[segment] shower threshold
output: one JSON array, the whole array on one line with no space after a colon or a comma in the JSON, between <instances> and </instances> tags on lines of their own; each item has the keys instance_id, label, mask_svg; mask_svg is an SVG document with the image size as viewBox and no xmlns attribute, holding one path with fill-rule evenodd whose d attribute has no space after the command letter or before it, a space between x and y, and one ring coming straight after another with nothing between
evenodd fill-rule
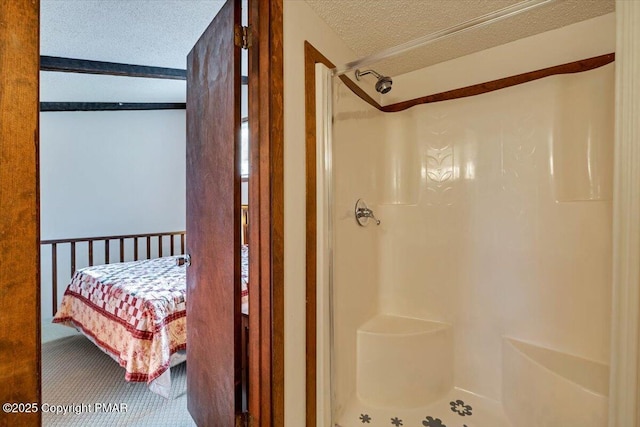
<instances>
[{"instance_id":1,"label":"shower threshold","mask_svg":"<svg viewBox=\"0 0 640 427\"><path fill-rule=\"evenodd\" d=\"M347 406L334 427L354 427L358 426L383 427L513 427L506 417L500 402L480 396L458 388L454 388L443 398L427 406L414 408L386 408L370 406L356 399Z\"/></svg>"}]
</instances>

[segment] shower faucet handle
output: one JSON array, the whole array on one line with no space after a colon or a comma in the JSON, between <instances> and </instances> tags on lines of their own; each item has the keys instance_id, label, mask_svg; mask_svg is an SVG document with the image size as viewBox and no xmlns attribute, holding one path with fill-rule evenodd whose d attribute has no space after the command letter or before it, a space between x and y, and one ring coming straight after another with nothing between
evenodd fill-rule
<instances>
[{"instance_id":1,"label":"shower faucet handle","mask_svg":"<svg viewBox=\"0 0 640 427\"><path fill-rule=\"evenodd\" d=\"M367 226L369 218L375 220L376 225L380 225L380 221L375 217L374 213L366 204L363 199L359 199L356 203L355 210L355 216L357 223L361 226Z\"/></svg>"},{"instance_id":2,"label":"shower faucet handle","mask_svg":"<svg viewBox=\"0 0 640 427\"><path fill-rule=\"evenodd\" d=\"M372 210L368 208L358 208L356 212L356 217L359 218L371 218L375 220L378 225L379 225L380 221L375 218L375 216Z\"/></svg>"}]
</instances>

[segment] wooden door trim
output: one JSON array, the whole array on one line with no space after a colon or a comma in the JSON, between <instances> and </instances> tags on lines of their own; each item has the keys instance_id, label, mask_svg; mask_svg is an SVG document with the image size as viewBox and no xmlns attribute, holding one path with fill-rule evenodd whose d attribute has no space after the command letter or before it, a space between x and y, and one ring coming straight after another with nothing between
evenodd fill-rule
<instances>
[{"instance_id":1,"label":"wooden door trim","mask_svg":"<svg viewBox=\"0 0 640 427\"><path fill-rule=\"evenodd\" d=\"M0 246L4 259L9 260L16 269L25 266L21 287L27 295L17 299L22 304L6 304L5 316L7 323L13 325L29 322L24 330L34 334L24 339L22 348L28 356L26 360L14 358L0 363L1 372L17 384L14 388L2 388L7 392L6 401L13 397L20 400L40 402L40 360L39 225L38 154L37 149L39 59L39 1L18 0L11 2L0 2L0 8L5 24L0 32L0 45L5 53L0 64L0 80L5 88L18 87L14 97L8 90L0 101L0 112L13 127L3 126L0 144L11 144L23 151L2 165L2 170L12 170L15 191L2 192L0 196L4 209L2 227L11 214L20 215L19 223L22 228L11 225L8 234L0 233ZM259 376L261 383L259 397L251 400L250 407L264 408L266 416L255 425L284 425L284 211L283 178L283 53L282 0L257 0L261 19L255 26L267 37L259 37L261 70L265 75L265 83L260 86L261 98L259 123L263 131L260 135L259 159L262 165L252 198L253 205L260 207L258 221L253 221L252 234L259 228L265 231L260 237L260 271L266 280L260 288L260 328L264 331L264 335L252 340L253 354L258 354L266 377ZM40 412L11 420L11 425L40 426ZM11 288L16 279L0 274L0 287ZM24 177L16 177L23 170L13 171L19 165L24 165ZM20 51L18 60L11 59L16 46ZM12 45L14 50L4 50ZM22 368L25 363L30 367Z\"/></svg>"},{"instance_id":2,"label":"wooden door trim","mask_svg":"<svg viewBox=\"0 0 640 427\"><path fill-rule=\"evenodd\" d=\"M40 321L39 176L38 166L39 74L39 2L30 0L0 1L0 15L2 23L0 34L0 85L2 94L0 98L0 180L2 187L0 191L0 204L2 211L0 218L0 303L2 307L2 326L0 330L0 377L2 381L0 400L4 403L39 404L41 400ZM28 413L0 413L0 425L23 426L38 426L41 422L41 414L37 407L31 406L32 411Z\"/></svg>"},{"instance_id":3,"label":"wooden door trim","mask_svg":"<svg viewBox=\"0 0 640 427\"><path fill-rule=\"evenodd\" d=\"M250 139L259 143L250 145L249 205L250 225L250 266L249 371L249 411L255 426L284 426L284 181L283 147L284 139L283 96L283 0L249 0L249 22L252 44L249 50L249 77Z\"/></svg>"}]
</instances>

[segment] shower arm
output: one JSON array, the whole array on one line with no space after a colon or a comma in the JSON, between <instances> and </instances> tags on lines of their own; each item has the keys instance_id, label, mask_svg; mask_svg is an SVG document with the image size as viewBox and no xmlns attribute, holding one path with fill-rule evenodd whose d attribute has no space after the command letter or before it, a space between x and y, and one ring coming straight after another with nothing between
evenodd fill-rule
<instances>
[{"instance_id":1,"label":"shower arm","mask_svg":"<svg viewBox=\"0 0 640 427\"><path fill-rule=\"evenodd\" d=\"M357 80L359 81L362 76L369 74L372 74L377 77L376 78L380 79L382 76L382 75L373 70L366 70L364 71L356 70L355 75Z\"/></svg>"}]
</instances>

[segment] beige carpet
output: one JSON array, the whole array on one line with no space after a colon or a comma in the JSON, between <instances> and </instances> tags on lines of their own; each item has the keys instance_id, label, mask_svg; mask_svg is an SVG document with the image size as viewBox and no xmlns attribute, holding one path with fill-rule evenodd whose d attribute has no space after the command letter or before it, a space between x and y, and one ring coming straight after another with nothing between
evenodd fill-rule
<instances>
[{"instance_id":1,"label":"beige carpet","mask_svg":"<svg viewBox=\"0 0 640 427\"><path fill-rule=\"evenodd\" d=\"M145 383L129 383L124 380L124 370L113 360L82 335L73 335L42 342L42 366L43 384L42 388L43 416L43 426L132 426L179 427L196 426L186 410L186 362L171 369L172 383L172 398L167 400L149 391ZM63 409L55 405L66 405L68 413L57 414L44 411L46 405L55 409Z\"/></svg>"}]
</instances>

